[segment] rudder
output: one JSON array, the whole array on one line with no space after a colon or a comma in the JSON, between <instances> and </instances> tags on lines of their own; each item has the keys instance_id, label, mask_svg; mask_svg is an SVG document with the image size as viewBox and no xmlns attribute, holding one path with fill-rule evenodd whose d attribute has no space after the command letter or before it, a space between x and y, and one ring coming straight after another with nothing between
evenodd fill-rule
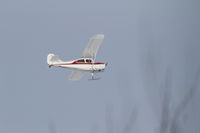
<instances>
[{"instance_id":1,"label":"rudder","mask_svg":"<svg viewBox=\"0 0 200 133\"><path fill-rule=\"evenodd\" d=\"M53 54L48 54L47 59L47 63L48 65L52 65L56 63L62 62L62 60L60 60L58 56Z\"/></svg>"}]
</instances>

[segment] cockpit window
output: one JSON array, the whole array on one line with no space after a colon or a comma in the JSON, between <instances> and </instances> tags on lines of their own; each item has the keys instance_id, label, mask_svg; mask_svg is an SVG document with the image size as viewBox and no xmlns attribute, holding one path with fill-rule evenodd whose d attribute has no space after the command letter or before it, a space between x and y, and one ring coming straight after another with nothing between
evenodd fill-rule
<instances>
[{"instance_id":1,"label":"cockpit window","mask_svg":"<svg viewBox=\"0 0 200 133\"><path fill-rule=\"evenodd\" d=\"M92 61L90 59L86 59L86 63L91 63Z\"/></svg>"},{"instance_id":2,"label":"cockpit window","mask_svg":"<svg viewBox=\"0 0 200 133\"><path fill-rule=\"evenodd\" d=\"M77 60L77 62L81 63L85 63L84 60L85 59L79 59L81 60Z\"/></svg>"}]
</instances>

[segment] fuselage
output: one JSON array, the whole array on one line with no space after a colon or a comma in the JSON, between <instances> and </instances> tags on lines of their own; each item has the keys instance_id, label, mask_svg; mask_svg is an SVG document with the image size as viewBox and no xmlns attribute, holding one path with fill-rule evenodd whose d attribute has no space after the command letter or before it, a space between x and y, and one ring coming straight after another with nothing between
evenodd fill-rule
<instances>
[{"instance_id":1,"label":"fuselage","mask_svg":"<svg viewBox=\"0 0 200 133\"><path fill-rule=\"evenodd\" d=\"M81 59L71 61L63 62L55 63L50 66L56 66L64 68L73 69L79 70L82 71L95 72L99 72L104 70L107 64L105 63L97 62L93 62L92 59L85 58L81 58Z\"/></svg>"}]
</instances>

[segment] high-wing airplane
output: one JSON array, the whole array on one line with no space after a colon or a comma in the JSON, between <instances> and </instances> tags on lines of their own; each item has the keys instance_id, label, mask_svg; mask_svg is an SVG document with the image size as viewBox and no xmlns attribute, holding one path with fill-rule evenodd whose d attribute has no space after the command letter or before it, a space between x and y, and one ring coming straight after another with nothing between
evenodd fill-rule
<instances>
[{"instance_id":1,"label":"high-wing airplane","mask_svg":"<svg viewBox=\"0 0 200 133\"><path fill-rule=\"evenodd\" d=\"M94 78L94 73L103 71L107 65L107 63L95 62L96 55L99 48L104 38L104 35L102 34L98 34L90 38L90 39L88 44L84 50L82 56L78 59L77 59L70 61L63 61L56 55L52 54L48 54L47 59L47 65L48 63L49 67L54 66L71 69L73 70L70 75L69 78L69 80L80 80L84 74L86 72L87 72L91 73L92 77L91 79L94 80L99 78Z\"/></svg>"}]
</instances>

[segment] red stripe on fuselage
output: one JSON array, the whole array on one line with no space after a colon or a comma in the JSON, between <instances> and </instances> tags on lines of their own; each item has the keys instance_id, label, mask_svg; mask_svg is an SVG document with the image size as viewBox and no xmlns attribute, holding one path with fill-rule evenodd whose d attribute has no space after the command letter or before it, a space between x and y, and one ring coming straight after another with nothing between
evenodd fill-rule
<instances>
[{"instance_id":1,"label":"red stripe on fuselage","mask_svg":"<svg viewBox=\"0 0 200 133\"><path fill-rule=\"evenodd\" d=\"M84 63L76 62L72 62L74 63L70 63L56 64L53 65L79 65L81 64L82 65L88 64L95 65L106 64L104 63L97 62L95 63Z\"/></svg>"}]
</instances>

